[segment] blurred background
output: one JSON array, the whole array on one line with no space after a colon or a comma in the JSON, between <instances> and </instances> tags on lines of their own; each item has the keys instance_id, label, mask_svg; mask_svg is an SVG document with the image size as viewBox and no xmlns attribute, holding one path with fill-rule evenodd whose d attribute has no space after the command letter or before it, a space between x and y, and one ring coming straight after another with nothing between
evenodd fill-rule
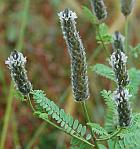
<instances>
[{"instance_id":1,"label":"blurred background","mask_svg":"<svg viewBox=\"0 0 140 149\"><path fill-rule=\"evenodd\" d=\"M27 58L28 62L26 67L30 81L31 80L34 89L40 89L44 90L48 97L57 103L60 107L64 108L66 112L70 113L84 123L84 120L82 115L82 111L79 104L74 102L71 91L70 78L70 61L65 42L64 42L57 13L61 11L65 8L70 8L76 12L78 16L77 23L77 28L79 31L85 47L89 66L98 63L108 64L104 49L98 49L99 45L96 43L95 36L95 28L87 19L82 9L83 5L91 9L89 0L0 0L0 133L2 133L2 128L4 121L4 117L9 96L10 82L11 80L9 72L5 64L5 62L11 51L16 48L21 50ZM10 118L8 122L8 129L6 135L5 149L22 149L26 148L31 149L62 149L69 148L69 144L70 138L66 135L55 129L32 115L32 112L29 106L26 102L21 102L18 98L14 97L9 106L11 105ZM104 78L98 76L89 69L90 91L91 95L88 104L90 115L95 122L99 122L102 126L104 121L105 107L104 103L100 95L100 91L104 89L109 90L112 86L111 82ZM118 30L124 33L124 25L125 19L121 13L119 1L105 0L105 3L107 7L108 17L105 22L109 27L109 31L112 35L114 31ZM139 26L140 22L140 0L137 0L132 14L129 18L129 41L134 47L140 40L140 30ZM139 58L132 60L136 68L140 68ZM139 101L135 110L139 112ZM113 51L110 46L109 53ZM140 94L137 97L138 100L140 98Z\"/></svg>"}]
</instances>

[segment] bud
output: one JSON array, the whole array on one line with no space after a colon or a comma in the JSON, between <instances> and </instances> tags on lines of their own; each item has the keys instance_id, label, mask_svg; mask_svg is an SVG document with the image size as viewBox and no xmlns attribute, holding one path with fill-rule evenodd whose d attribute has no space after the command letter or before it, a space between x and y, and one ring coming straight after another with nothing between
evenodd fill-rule
<instances>
[{"instance_id":1,"label":"bud","mask_svg":"<svg viewBox=\"0 0 140 149\"><path fill-rule=\"evenodd\" d=\"M123 53L124 51L124 44L125 38L120 32L116 31L113 36L113 41L112 45L114 50L118 50L119 48Z\"/></svg>"},{"instance_id":2,"label":"bud","mask_svg":"<svg viewBox=\"0 0 140 149\"><path fill-rule=\"evenodd\" d=\"M29 94L32 89L32 87L30 81L28 81L28 78L26 73L27 73L25 69L26 58L23 55L23 54L15 50L16 51L11 52L11 54L8 59L8 60L5 61L5 64L7 64L9 69L10 69L11 73L12 80L14 81L14 84L19 91L24 95L25 95Z\"/></svg>"},{"instance_id":3,"label":"bud","mask_svg":"<svg viewBox=\"0 0 140 149\"><path fill-rule=\"evenodd\" d=\"M136 0L121 0L121 12L122 12L124 16L128 16L131 12L133 8L135 1Z\"/></svg>"},{"instance_id":4,"label":"bud","mask_svg":"<svg viewBox=\"0 0 140 149\"><path fill-rule=\"evenodd\" d=\"M65 10L59 13L58 15L60 19L63 36L66 42L71 60L71 77L72 87L74 98L77 101L83 101L89 98L88 78L87 73L87 65L86 61L85 50L83 46L83 44L76 29L76 24L75 20L77 17L76 13L68 9L65 9Z\"/></svg>"},{"instance_id":5,"label":"bud","mask_svg":"<svg viewBox=\"0 0 140 149\"><path fill-rule=\"evenodd\" d=\"M102 21L106 19L107 15L106 7L103 0L91 0L92 8L93 6L93 11L95 15L99 21Z\"/></svg>"},{"instance_id":6,"label":"bud","mask_svg":"<svg viewBox=\"0 0 140 149\"><path fill-rule=\"evenodd\" d=\"M115 73L115 75L117 82L118 86L122 86L124 87L129 84L129 78L128 73L126 67L127 57L124 52L123 52L119 49L116 51L112 53L114 54L112 54L110 59L110 63Z\"/></svg>"},{"instance_id":7,"label":"bud","mask_svg":"<svg viewBox=\"0 0 140 149\"><path fill-rule=\"evenodd\" d=\"M128 90L121 87L117 87L119 88L114 92L114 97L117 107L118 114L118 118L119 126L121 127L125 127L130 125L131 118L130 114L131 116L131 111L129 101L129 97L131 97L131 95L129 95L129 91Z\"/></svg>"}]
</instances>

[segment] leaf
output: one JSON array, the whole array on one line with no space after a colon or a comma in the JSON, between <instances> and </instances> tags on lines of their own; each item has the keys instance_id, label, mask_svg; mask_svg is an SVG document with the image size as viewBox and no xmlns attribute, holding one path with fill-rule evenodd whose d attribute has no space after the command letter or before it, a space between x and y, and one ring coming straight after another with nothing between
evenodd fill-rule
<instances>
[{"instance_id":1,"label":"leaf","mask_svg":"<svg viewBox=\"0 0 140 149\"><path fill-rule=\"evenodd\" d=\"M134 58L138 58L138 57L140 54L140 43L139 43L134 47L129 46L129 50L130 49L129 51L131 52L131 54Z\"/></svg>"},{"instance_id":2,"label":"leaf","mask_svg":"<svg viewBox=\"0 0 140 149\"><path fill-rule=\"evenodd\" d=\"M82 8L83 12L83 14L84 14L87 20L93 24L97 23L96 22L96 18L93 14L91 10L85 6L83 6L83 10Z\"/></svg>"},{"instance_id":3,"label":"leaf","mask_svg":"<svg viewBox=\"0 0 140 149\"><path fill-rule=\"evenodd\" d=\"M139 92L138 91L140 84L140 70L134 69L136 68L133 68L129 69L128 73L129 71L130 83L128 86L130 93L132 96L132 97L137 96L135 95Z\"/></svg>"},{"instance_id":4,"label":"leaf","mask_svg":"<svg viewBox=\"0 0 140 149\"><path fill-rule=\"evenodd\" d=\"M115 81L115 76L113 71L112 68L109 67L103 64L97 64L95 65L90 67L93 72L97 73L97 74L107 78L111 80Z\"/></svg>"},{"instance_id":5,"label":"leaf","mask_svg":"<svg viewBox=\"0 0 140 149\"><path fill-rule=\"evenodd\" d=\"M102 127L98 124L96 123L87 123L87 125L91 127L94 132L98 135L103 136L109 136L108 132Z\"/></svg>"},{"instance_id":6,"label":"leaf","mask_svg":"<svg viewBox=\"0 0 140 149\"><path fill-rule=\"evenodd\" d=\"M103 24L100 24L98 29L99 33L96 34L96 39L98 43L100 43L104 42L106 44L110 44L112 41L112 37L108 32L108 27L105 23L101 23Z\"/></svg>"},{"instance_id":7,"label":"leaf","mask_svg":"<svg viewBox=\"0 0 140 149\"><path fill-rule=\"evenodd\" d=\"M83 137L86 133L86 126L82 126L77 119L75 121L73 118L70 114L68 114L63 110L65 109L60 109L55 103L46 97L43 91L39 90L36 90L32 91L34 102L35 100L36 105L37 105L42 109L38 111L40 112L34 113L38 116L43 119L47 121L50 117L54 119L58 125L59 124L63 129L65 129L66 132L72 135L73 134L77 135L77 136L82 138L83 140ZM47 113L41 113L41 111L45 111Z\"/></svg>"},{"instance_id":8,"label":"leaf","mask_svg":"<svg viewBox=\"0 0 140 149\"><path fill-rule=\"evenodd\" d=\"M104 100L106 105L107 105L107 109L105 119L105 128L108 129L106 130L110 132L114 130L114 118L116 111L116 106L115 101L114 101L112 96L112 92L110 91L103 90L102 92L101 90L101 96L102 96Z\"/></svg>"}]
</instances>

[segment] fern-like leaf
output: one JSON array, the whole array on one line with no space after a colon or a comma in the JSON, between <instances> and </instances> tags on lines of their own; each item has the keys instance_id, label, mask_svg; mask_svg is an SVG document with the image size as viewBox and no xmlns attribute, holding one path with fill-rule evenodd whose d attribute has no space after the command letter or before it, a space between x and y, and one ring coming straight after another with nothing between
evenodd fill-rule
<instances>
[{"instance_id":1,"label":"fern-like leaf","mask_svg":"<svg viewBox=\"0 0 140 149\"><path fill-rule=\"evenodd\" d=\"M128 73L129 71L130 83L128 87L131 94L133 98L137 95L140 84L140 70L134 69L136 68L133 68L129 69Z\"/></svg>"},{"instance_id":2,"label":"fern-like leaf","mask_svg":"<svg viewBox=\"0 0 140 149\"><path fill-rule=\"evenodd\" d=\"M73 118L70 114L66 114L64 110L65 109L60 109L54 102L47 98L43 91L41 90L35 90L31 93L33 94L33 98L36 104L37 105L44 110L45 113L39 112L34 113L37 114L38 114L39 118L41 118L45 120L50 117L56 121L59 125L61 127L68 133L72 135L73 134L78 135L76 136L81 136L83 139L85 136L85 140L87 137L89 141L92 138L86 135L87 132L86 127L86 126L81 125L77 119L75 121Z\"/></svg>"},{"instance_id":3,"label":"fern-like leaf","mask_svg":"<svg viewBox=\"0 0 140 149\"><path fill-rule=\"evenodd\" d=\"M113 71L112 68L109 67L103 64L97 64L93 66L91 66L91 70L99 75L107 78L111 80L115 81L115 76Z\"/></svg>"},{"instance_id":4,"label":"fern-like leaf","mask_svg":"<svg viewBox=\"0 0 140 149\"><path fill-rule=\"evenodd\" d=\"M101 90L101 96L102 96L104 100L106 105L107 105L106 117L105 118L105 127L108 132L112 132L113 131L115 127L114 126L114 118L116 111L116 106L115 101L114 101L112 96L112 92L110 91L103 90L102 92Z\"/></svg>"},{"instance_id":5,"label":"fern-like leaf","mask_svg":"<svg viewBox=\"0 0 140 149\"><path fill-rule=\"evenodd\" d=\"M93 129L91 130L97 134L97 135L102 136L107 136L105 137L109 136L108 132L102 127L98 124L96 123L87 123L87 125L88 125Z\"/></svg>"}]
</instances>

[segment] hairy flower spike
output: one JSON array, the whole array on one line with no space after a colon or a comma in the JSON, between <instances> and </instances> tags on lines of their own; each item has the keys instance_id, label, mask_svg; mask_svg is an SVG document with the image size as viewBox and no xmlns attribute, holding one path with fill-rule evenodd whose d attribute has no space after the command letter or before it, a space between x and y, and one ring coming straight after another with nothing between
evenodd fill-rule
<instances>
[{"instance_id":1,"label":"hairy flower spike","mask_svg":"<svg viewBox=\"0 0 140 149\"><path fill-rule=\"evenodd\" d=\"M128 16L131 12L133 8L135 1L136 0L121 0L121 12L122 12L124 16Z\"/></svg>"},{"instance_id":2,"label":"hairy flower spike","mask_svg":"<svg viewBox=\"0 0 140 149\"><path fill-rule=\"evenodd\" d=\"M93 9L95 15L99 21L102 21L106 19L107 15L106 7L103 0L91 0L92 5Z\"/></svg>"},{"instance_id":3,"label":"hairy flower spike","mask_svg":"<svg viewBox=\"0 0 140 149\"><path fill-rule=\"evenodd\" d=\"M8 60L5 61L5 64L7 64L9 69L10 69L11 73L11 76L17 89L24 95L25 95L29 94L32 88L30 81L28 81L28 79L25 68L26 59L23 55L23 54L15 50L15 51L12 52L8 59Z\"/></svg>"},{"instance_id":4,"label":"hairy flower spike","mask_svg":"<svg viewBox=\"0 0 140 149\"><path fill-rule=\"evenodd\" d=\"M118 50L119 48L123 53L124 51L124 42L125 38L120 32L116 31L113 36L113 41L112 45L114 50Z\"/></svg>"},{"instance_id":5,"label":"hairy flower spike","mask_svg":"<svg viewBox=\"0 0 140 149\"><path fill-rule=\"evenodd\" d=\"M117 87L119 88L114 92L114 98L116 102L118 114L119 119L118 117L119 124L121 127L125 127L130 125L131 117L130 118L131 112L131 110L129 102L129 97L131 97L131 95L129 95L129 91L128 90L121 87Z\"/></svg>"},{"instance_id":6,"label":"hairy flower spike","mask_svg":"<svg viewBox=\"0 0 140 149\"><path fill-rule=\"evenodd\" d=\"M85 50L83 46L82 42L76 29L76 24L75 19L77 18L76 13L68 9L65 9L65 10L61 12L58 14L60 19L63 35L66 42L71 60L71 75L72 87L74 98L77 101L83 101L89 98L89 89L88 85L87 66L85 53Z\"/></svg>"},{"instance_id":7,"label":"hairy flower spike","mask_svg":"<svg viewBox=\"0 0 140 149\"><path fill-rule=\"evenodd\" d=\"M116 50L118 51L113 52L113 54L112 54L110 59L110 63L115 73L116 78L118 86L121 86L126 87L124 86L128 85L129 81L129 78L128 73L126 67L127 57L123 51L122 53L120 49Z\"/></svg>"}]
</instances>

